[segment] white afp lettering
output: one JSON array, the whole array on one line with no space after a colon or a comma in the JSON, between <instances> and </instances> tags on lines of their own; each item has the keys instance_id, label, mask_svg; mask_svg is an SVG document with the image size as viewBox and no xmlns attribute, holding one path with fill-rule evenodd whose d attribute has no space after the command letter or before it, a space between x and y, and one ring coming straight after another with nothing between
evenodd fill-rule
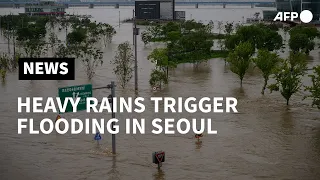
<instances>
[{"instance_id":1,"label":"white afp lettering","mask_svg":"<svg viewBox=\"0 0 320 180\"><path fill-rule=\"evenodd\" d=\"M57 74L66 75L68 72L68 67L67 69L68 63L66 62L61 62L63 63L57 62L24 62L24 74ZM60 72L59 70L60 68Z\"/></svg>"},{"instance_id":2,"label":"white afp lettering","mask_svg":"<svg viewBox=\"0 0 320 180\"><path fill-rule=\"evenodd\" d=\"M278 12L275 18L274 17L274 21L287 21L289 18L291 22L292 21L293 21L300 16L299 15L297 12Z\"/></svg>"}]
</instances>

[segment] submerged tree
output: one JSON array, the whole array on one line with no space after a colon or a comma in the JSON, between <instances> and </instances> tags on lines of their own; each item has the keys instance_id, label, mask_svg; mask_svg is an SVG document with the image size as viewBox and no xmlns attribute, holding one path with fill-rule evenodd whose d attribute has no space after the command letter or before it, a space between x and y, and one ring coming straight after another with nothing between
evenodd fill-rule
<instances>
[{"instance_id":1,"label":"submerged tree","mask_svg":"<svg viewBox=\"0 0 320 180\"><path fill-rule=\"evenodd\" d=\"M59 58L64 58L69 57L72 53L69 49L65 44L60 44L57 48L57 50L55 52L54 57Z\"/></svg>"},{"instance_id":2,"label":"submerged tree","mask_svg":"<svg viewBox=\"0 0 320 180\"><path fill-rule=\"evenodd\" d=\"M290 33L289 46L291 50L295 53L298 52L302 52L308 55L310 51L314 50L315 44L314 39L319 36L319 31L314 27L299 26L295 26L295 27L291 29L289 33Z\"/></svg>"},{"instance_id":3,"label":"submerged tree","mask_svg":"<svg viewBox=\"0 0 320 180\"><path fill-rule=\"evenodd\" d=\"M143 41L145 45L146 45L151 42L152 38L152 37L151 33L147 31L143 31L141 34L142 41Z\"/></svg>"},{"instance_id":4,"label":"submerged tree","mask_svg":"<svg viewBox=\"0 0 320 180\"><path fill-rule=\"evenodd\" d=\"M77 57L80 57L83 64L85 68L86 73L89 80L93 78L97 67L102 65L103 63L103 51L102 53L99 49L92 47L93 46L86 44L88 45L82 46L80 52L82 53Z\"/></svg>"},{"instance_id":5,"label":"submerged tree","mask_svg":"<svg viewBox=\"0 0 320 180\"><path fill-rule=\"evenodd\" d=\"M111 41L113 36L116 32L110 24L98 23L96 21L92 21L88 18L82 18L65 16L61 17L55 16L50 17L46 16L9 15L11 16L0 16L0 26L1 30L5 31L6 35L10 36L10 41L14 39L13 44L17 39L17 43L24 51L24 57L40 57L48 52L45 47L49 45L52 51L52 56L57 57L74 57L82 61L85 67L89 80L93 77L95 68L103 62L102 59L101 45L100 45L102 38L106 43ZM65 35L66 37L65 42L58 39L53 29L57 24L60 31L65 29ZM14 47L14 57L17 55Z\"/></svg>"},{"instance_id":6,"label":"submerged tree","mask_svg":"<svg viewBox=\"0 0 320 180\"><path fill-rule=\"evenodd\" d=\"M306 70L306 66L305 62L302 61L304 56L300 55L302 54L297 55L292 53L291 54L288 59L285 60L281 62L279 67L277 69L274 74L274 77L276 81L276 83L272 84L268 87L271 91L271 93L274 91L280 91L281 95L286 99L286 104L289 105L289 101L292 95L298 92L300 89L302 85L301 80Z\"/></svg>"},{"instance_id":7,"label":"submerged tree","mask_svg":"<svg viewBox=\"0 0 320 180\"><path fill-rule=\"evenodd\" d=\"M320 66L317 66L312 69L314 69L314 73L313 75L309 75L309 77L311 77L312 82L312 86L308 86L304 87L306 88L305 90L310 92L312 94L310 95L305 97L305 98L309 97L312 98L312 106L317 106L318 109L320 109Z\"/></svg>"},{"instance_id":8,"label":"submerged tree","mask_svg":"<svg viewBox=\"0 0 320 180\"><path fill-rule=\"evenodd\" d=\"M58 39L57 35L53 32L52 31L49 35L49 42L51 50L52 55L54 55L56 51L59 46L59 45L61 42L62 41Z\"/></svg>"},{"instance_id":9,"label":"submerged tree","mask_svg":"<svg viewBox=\"0 0 320 180\"><path fill-rule=\"evenodd\" d=\"M223 29L223 22L222 21L218 21L218 25L217 29L219 30L219 34L221 34L221 32Z\"/></svg>"},{"instance_id":10,"label":"submerged tree","mask_svg":"<svg viewBox=\"0 0 320 180\"><path fill-rule=\"evenodd\" d=\"M254 51L254 47L248 42L243 42L245 43L240 43L235 49L234 51L229 53L227 60L228 61L230 65L230 69L233 73L237 74L240 79L240 83L242 87L242 82L245 74L249 67L251 60L251 56L253 55Z\"/></svg>"},{"instance_id":11,"label":"submerged tree","mask_svg":"<svg viewBox=\"0 0 320 180\"><path fill-rule=\"evenodd\" d=\"M0 73L2 81L4 81L6 77L7 72L9 65L9 56L7 54L3 53L0 57Z\"/></svg>"},{"instance_id":12,"label":"submerged tree","mask_svg":"<svg viewBox=\"0 0 320 180\"><path fill-rule=\"evenodd\" d=\"M168 56L168 52L166 48L156 48L158 49L154 49L148 57L149 60L151 60L151 62L155 63L156 67L157 70L164 72L166 75L167 73L167 69L169 68L176 67L176 66L175 62L169 60Z\"/></svg>"},{"instance_id":13,"label":"submerged tree","mask_svg":"<svg viewBox=\"0 0 320 180\"><path fill-rule=\"evenodd\" d=\"M225 33L228 35L230 35L232 32L234 28L234 24L232 23L228 23L227 21L227 25L226 23L224 30L225 28Z\"/></svg>"},{"instance_id":14,"label":"submerged tree","mask_svg":"<svg viewBox=\"0 0 320 180\"><path fill-rule=\"evenodd\" d=\"M115 30L111 25L107 24L103 23L105 24L100 25L102 26L101 29L101 33L103 37L105 43L105 47L107 43L111 43L112 40L114 35L116 34L116 31Z\"/></svg>"},{"instance_id":15,"label":"submerged tree","mask_svg":"<svg viewBox=\"0 0 320 180\"><path fill-rule=\"evenodd\" d=\"M256 58L253 58L253 61L257 67L261 70L264 80L264 84L262 88L261 94L264 94L268 81L270 76L273 72L277 66L277 63L280 62L280 59L276 53L273 53L267 50L259 50Z\"/></svg>"},{"instance_id":16,"label":"submerged tree","mask_svg":"<svg viewBox=\"0 0 320 180\"><path fill-rule=\"evenodd\" d=\"M168 84L168 79L166 73L157 69L154 69L151 74L150 77L151 77L149 81L149 84L153 87L157 87L161 88L162 86L162 84Z\"/></svg>"},{"instance_id":17,"label":"submerged tree","mask_svg":"<svg viewBox=\"0 0 320 180\"><path fill-rule=\"evenodd\" d=\"M116 66L115 67L113 70L114 72L117 76L120 82L121 87L124 88L131 79L132 77L133 71L134 57L129 42L126 42L119 45L118 48L116 55L112 63Z\"/></svg>"},{"instance_id":18,"label":"submerged tree","mask_svg":"<svg viewBox=\"0 0 320 180\"><path fill-rule=\"evenodd\" d=\"M240 43L245 42L249 42L253 45L255 49L267 49L270 51L272 51L280 49L283 45L283 41L282 36L278 34L278 32L271 29L270 28L260 24L256 24L258 25L242 26L237 30L235 34L228 36L225 42L225 45L227 49L232 50Z\"/></svg>"},{"instance_id":19,"label":"submerged tree","mask_svg":"<svg viewBox=\"0 0 320 180\"><path fill-rule=\"evenodd\" d=\"M39 57L45 53L46 52L45 43L46 45L45 38L47 33L46 26L46 21L39 19L35 22L31 23L24 27L17 30L17 39L23 47L24 50L27 57Z\"/></svg>"},{"instance_id":20,"label":"submerged tree","mask_svg":"<svg viewBox=\"0 0 320 180\"><path fill-rule=\"evenodd\" d=\"M2 53L0 56L0 73L2 81L6 81L5 80L7 73L7 72L11 72L16 70L18 66L18 60L20 56L20 54L16 54L16 56L14 57L10 56L6 53Z\"/></svg>"},{"instance_id":21,"label":"submerged tree","mask_svg":"<svg viewBox=\"0 0 320 180\"><path fill-rule=\"evenodd\" d=\"M289 40L289 45L290 49L294 52L303 52L307 54L308 55L310 51L314 50L315 44L313 41L310 41L306 34L295 34L291 36Z\"/></svg>"}]
</instances>

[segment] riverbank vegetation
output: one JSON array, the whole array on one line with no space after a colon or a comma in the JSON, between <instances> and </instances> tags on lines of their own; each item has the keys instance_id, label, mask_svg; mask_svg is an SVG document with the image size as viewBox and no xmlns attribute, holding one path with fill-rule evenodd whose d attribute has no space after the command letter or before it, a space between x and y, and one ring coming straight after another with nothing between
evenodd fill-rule
<instances>
[{"instance_id":1,"label":"riverbank vegetation","mask_svg":"<svg viewBox=\"0 0 320 180\"><path fill-rule=\"evenodd\" d=\"M91 79L95 76L95 69L103 63L103 56L101 43L105 46L112 41L112 37L117 33L111 25L103 23L98 23L87 18L83 18L70 16L61 17L51 16L39 16L17 15L0 16L0 26L1 34L6 38L8 45L7 54L2 54L0 67L2 79L4 80L7 72L12 70L7 64L17 63L19 57L29 57L33 58L42 57L71 57L79 59L83 64L88 78ZM58 37L58 32L65 33L64 38ZM12 53L11 46L13 44L13 51ZM17 65L11 66L10 67L17 67Z\"/></svg>"},{"instance_id":2,"label":"riverbank vegetation","mask_svg":"<svg viewBox=\"0 0 320 180\"><path fill-rule=\"evenodd\" d=\"M264 94L266 87L270 88L270 92L279 91L286 101L287 105L289 105L289 101L292 95L302 90L302 77L307 74L307 58L310 52L315 49L315 39L320 37L320 33L315 27L303 26L297 26L285 31L289 31L290 37L288 45L290 50L288 57L284 59L280 58L278 54L285 46L284 41L278 32L279 28L271 28L262 24L257 24L249 26L243 26L238 29L235 34L229 35L226 37L225 44L226 49L230 50L227 60L229 61L230 70L239 76L241 86L245 74L251 63L252 63L261 70L264 81L264 84L261 93ZM313 86L305 88L313 95L307 97L313 97L313 105L319 105L318 80L318 76L314 75L311 75ZM267 85L270 75L276 82L268 86ZM317 66L315 69L315 73L317 73Z\"/></svg>"},{"instance_id":3,"label":"riverbank vegetation","mask_svg":"<svg viewBox=\"0 0 320 180\"><path fill-rule=\"evenodd\" d=\"M214 34L212 31L214 27L212 22L206 25L200 22L196 22L193 20L180 22L171 22L161 25L149 26L146 31L142 32L141 38L145 45L149 44L151 42L163 42L165 46L164 48L157 48L152 51L148 58L150 60L155 63L156 69L151 74L150 85L159 87L162 83L167 84L169 77L168 69L173 69L177 67L178 64L187 63L192 63L196 67L200 64L210 59L220 57L226 58L228 52L222 49L218 50L213 50L214 42L215 39L222 39L226 35L218 34Z\"/></svg>"},{"instance_id":4,"label":"riverbank vegetation","mask_svg":"<svg viewBox=\"0 0 320 180\"><path fill-rule=\"evenodd\" d=\"M292 95L302 90L302 79L307 73L307 59L310 52L316 48L315 39L319 38L320 34L318 30L314 27L298 25L292 28L282 27L272 24L267 25L261 23L250 25L235 25L232 23L223 24L219 21L217 28L220 32L215 35L212 31L214 23L210 22L206 25L195 21L187 21L183 22L171 22L164 24L158 24L148 27L146 31L142 32L141 38L145 45L154 42L164 42L165 48L154 49L149 56L148 59L155 63L156 68L151 74L150 85L160 87L169 82L168 70L176 68L179 63L192 63L196 67L209 59L220 57L225 59L231 71L239 77L241 87L247 71L252 64L262 72L263 81L263 86L261 92L264 95L267 88L272 92L279 91L286 101L288 106ZM319 104L318 76L311 75L313 86L305 88L313 95L307 96L313 98L314 105ZM279 55L287 45L289 48L289 57L282 59ZM269 78L275 80L275 83L268 85ZM285 31L285 39L280 35L279 31ZM213 50L214 42L219 46L218 50ZM290 38L286 45L286 35L289 34ZM314 68L316 74L318 69Z\"/></svg>"}]
</instances>

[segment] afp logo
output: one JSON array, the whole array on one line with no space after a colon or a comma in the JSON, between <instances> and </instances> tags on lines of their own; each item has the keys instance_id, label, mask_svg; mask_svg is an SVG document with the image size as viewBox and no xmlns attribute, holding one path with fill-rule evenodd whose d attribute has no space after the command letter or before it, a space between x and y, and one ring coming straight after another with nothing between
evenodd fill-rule
<instances>
[{"instance_id":1,"label":"afp logo","mask_svg":"<svg viewBox=\"0 0 320 180\"><path fill-rule=\"evenodd\" d=\"M75 59L73 58L20 58L19 61L19 80L74 80L75 78Z\"/></svg>"},{"instance_id":2,"label":"afp logo","mask_svg":"<svg viewBox=\"0 0 320 180\"><path fill-rule=\"evenodd\" d=\"M273 21L281 21L283 22L288 20L293 21L299 17L299 14L296 12L278 12L276 16ZM301 22L306 23L308 23L312 21L313 17L313 15L311 11L307 10L303 10L300 14L300 18Z\"/></svg>"}]
</instances>

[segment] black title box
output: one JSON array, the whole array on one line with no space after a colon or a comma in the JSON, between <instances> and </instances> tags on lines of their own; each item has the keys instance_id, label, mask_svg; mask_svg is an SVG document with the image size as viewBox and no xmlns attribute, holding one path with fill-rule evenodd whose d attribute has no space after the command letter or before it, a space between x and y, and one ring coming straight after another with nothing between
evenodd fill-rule
<instances>
[{"instance_id":1,"label":"black title box","mask_svg":"<svg viewBox=\"0 0 320 180\"><path fill-rule=\"evenodd\" d=\"M75 58L20 58L19 61L19 80L75 80Z\"/></svg>"}]
</instances>

